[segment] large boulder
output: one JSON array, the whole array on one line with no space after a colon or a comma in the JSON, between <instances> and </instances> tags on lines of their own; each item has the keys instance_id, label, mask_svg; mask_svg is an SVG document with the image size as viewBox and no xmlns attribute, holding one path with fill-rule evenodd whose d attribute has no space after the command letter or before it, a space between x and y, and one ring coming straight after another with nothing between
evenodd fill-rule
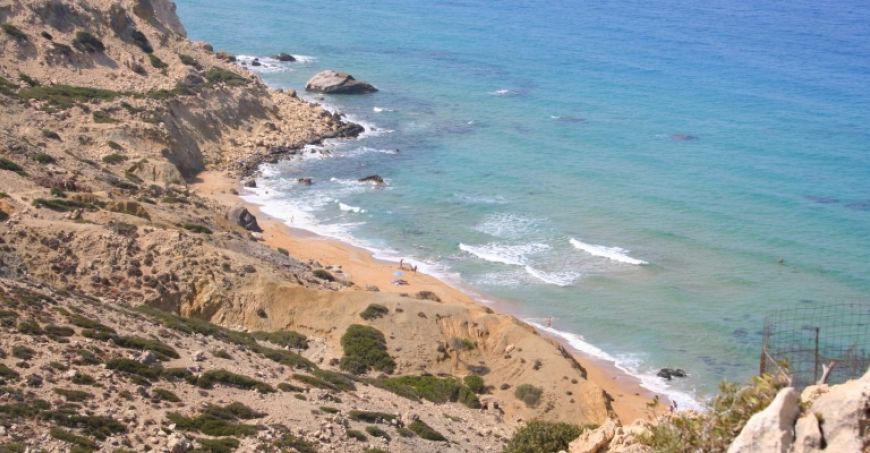
<instances>
[{"instance_id":1,"label":"large boulder","mask_svg":"<svg viewBox=\"0 0 870 453\"><path fill-rule=\"evenodd\" d=\"M791 449L794 439L794 426L800 412L799 393L792 387L781 389L768 407L752 416L728 449L728 453L786 453Z\"/></svg>"},{"instance_id":2,"label":"large boulder","mask_svg":"<svg viewBox=\"0 0 870 453\"><path fill-rule=\"evenodd\" d=\"M308 91L330 94L364 94L378 91L375 87L368 83L363 81L359 81L349 74L332 70L325 70L314 75L307 83L305 89Z\"/></svg>"},{"instance_id":3,"label":"large boulder","mask_svg":"<svg viewBox=\"0 0 870 453\"><path fill-rule=\"evenodd\" d=\"M610 417L606 422L599 427L593 430L587 430L576 439L570 443L568 453L597 453L604 450L608 445L615 435L616 431L619 426L618 422Z\"/></svg>"},{"instance_id":4,"label":"large boulder","mask_svg":"<svg viewBox=\"0 0 870 453\"><path fill-rule=\"evenodd\" d=\"M830 386L827 392L817 397L808 412L807 416L819 420L823 438L826 444L825 451L835 452L863 452L870 451L870 407L870 370L863 377L842 384Z\"/></svg>"},{"instance_id":5,"label":"large boulder","mask_svg":"<svg viewBox=\"0 0 870 453\"><path fill-rule=\"evenodd\" d=\"M258 224L255 216L248 211L243 205L238 205L229 210L227 217L228 219L233 222L249 231L261 233L263 231Z\"/></svg>"}]
</instances>

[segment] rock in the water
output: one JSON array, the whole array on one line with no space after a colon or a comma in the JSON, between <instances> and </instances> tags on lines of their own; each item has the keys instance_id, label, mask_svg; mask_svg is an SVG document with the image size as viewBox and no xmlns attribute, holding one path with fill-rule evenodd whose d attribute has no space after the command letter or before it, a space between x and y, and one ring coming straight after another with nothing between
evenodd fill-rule
<instances>
[{"instance_id":1,"label":"rock in the water","mask_svg":"<svg viewBox=\"0 0 870 453\"><path fill-rule=\"evenodd\" d=\"M263 231L258 224L255 216L250 213L243 205L237 205L228 212L227 217L229 220L244 228L249 231L256 232L261 232Z\"/></svg>"},{"instance_id":2,"label":"rock in the water","mask_svg":"<svg viewBox=\"0 0 870 453\"><path fill-rule=\"evenodd\" d=\"M368 83L363 81L359 81L349 74L332 70L325 70L314 75L307 83L305 89L309 91L330 94L361 94L370 93L378 91L375 87Z\"/></svg>"},{"instance_id":3,"label":"rock in the water","mask_svg":"<svg viewBox=\"0 0 870 453\"><path fill-rule=\"evenodd\" d=\"M373 183L377 185L381 185L386 184L384 180L381 176L377 175L371 175L358 179L359 182L369 182Z\"/></svg>"},{"instance_id":4,"label":"rock in the water","mask_svg":"<svg viewBox=\"0 0 870 453\"><path fill-rule=\"evenodd\" d=\"M296 58L289 54L284 52L279 53L279 54L274 56L273 58L279 61L286 62L292 62L296 61Z\"/></svg>"},{"instance_id":5,"label":"rock in the water","mask_svg":"<svg viewBox=\"0 0 870 453\"><path fill-rule=\"evenodd\" d=\"M302 178L298 178L297 181L298 184L303 185L309 186L313 184L313 179L309 177L304 177Z\"/></svg>"},{"instance_id":6,"label":"rock in the water","mask_svg":"<svg viewBox=\"0 0 870 453\"><path fill-rule=\"evenodd\" d=\"M657 374L657 376L670 380L674 377L682 378L687 376L685 370L677 368L662 368Z\"/></svg>"},{"instance_id":7,"label":"rock in the water","mask_svg":"<svg viewBox=\"0 0 870 453\"><path fill-rule=\"evenodd\" d=\"M261 66L261 63L258 58L256 58L252 61L251 65L254 66Z\"/></svg>"},{"instance_id":8,"label":"rock in the water","mask_svg":"<svg viewBox=\"0 0 870 453\"><path fill-rule=\"evenodd\" d=\"M769 406L751 417L735 440L729 446L728 453L785 453L789 451L794 440L794 425L800 411L799 398L798 392L793 387L786 387L779 392ZM848 450L831 450L835 451L850 451Z\"/></svg>"},{"instance_id":9,"label":"rock in the water","mask_svg":"<svg viewBox=\"0 0 870 453\"><path fill-rule=\"evenodd\" d=\"M243 182L243 186L249 188L255 188L257 187L256 180L253 178L249 178L251 179L246 180Z\"/></svg>"}]
</instances>

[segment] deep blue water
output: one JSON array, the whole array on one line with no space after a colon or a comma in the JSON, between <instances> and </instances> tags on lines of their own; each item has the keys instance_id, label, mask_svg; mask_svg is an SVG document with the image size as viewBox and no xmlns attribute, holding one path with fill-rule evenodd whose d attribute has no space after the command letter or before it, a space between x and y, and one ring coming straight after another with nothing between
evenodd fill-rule
<instances>
[{"instance_id":1,"label":"deep blue water","mask_svg":"<svg viewBox=\"0 0 870 453\"><path fill-rule=\"evenodd\" d=\"M870 303L870 4L857 1L808 2L664 1L453 1L431 2L377 0L357 2L178 0L179 12L191 38L206 40L231 53L264 57L281 51L313 57L304 61L256 68L270 85L300 89L312 74L326 68L345 70L380 87L380 93L358 97L327 96L324 102L378 129L358 142L328 145L334 157L286 163L265 169L256 200L295 225L354 240L390 256L411 258L464 283L532 322L553 315L555 329L580 335L634 371L645 373L665 365L686 368L692 375L674 387L706 396L720 379L744 379L756 372L762 319L769 310L805 305L845 302ZM373 172L388 178L389 189L379 191L352 181ZM296 176L314 177L311 188L294 185Z\"/></svg>"}]
</instances>

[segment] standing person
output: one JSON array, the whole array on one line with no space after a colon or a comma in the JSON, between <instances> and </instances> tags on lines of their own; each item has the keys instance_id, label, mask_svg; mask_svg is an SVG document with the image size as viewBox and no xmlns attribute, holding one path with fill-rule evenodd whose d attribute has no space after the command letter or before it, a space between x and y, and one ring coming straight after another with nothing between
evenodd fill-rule
<instances>
[{"instance_id":1,"label":"standing person","mask_svg":"<svg viewBox=\"0 0 870 453\"><path fill-rule=\"evenodd\" d=\"M402 269L404 268L404 259L402 258L399 263L399 268Z\"/></svg>"}]
</instances>

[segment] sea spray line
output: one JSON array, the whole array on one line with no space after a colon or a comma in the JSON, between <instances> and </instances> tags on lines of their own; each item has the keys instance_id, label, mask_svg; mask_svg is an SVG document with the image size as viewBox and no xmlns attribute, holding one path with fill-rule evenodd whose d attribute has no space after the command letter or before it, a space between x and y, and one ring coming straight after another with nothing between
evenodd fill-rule
<instances>
[{"instance_id":1,"label":"sea spray line","mask_svg":"<svg viewBox=\"0 0 870 453\"><path fill-rule=\"evenodd\" d=\"M704 410L704 406L696 397L685 391L673 388L664 379L649 373L640 372L636 366L632 366L617 358L585 340L581 335L563 331L543 325L530 319L523 320L537 329L562 339L575 349L585 354L611 363L618 369L629 375L638 379L642 387L654 393L664 395L669 399L676 402L679 410Z\"/></svg>"},{"instance_id":2,"label":"sea spray line","mask_svg":"<svg viewBox=\"0 0 870 453\"><path fill-rule=\"evenodd\" d=\"M570 286L581 275L578 273L569 272L549 273L541 271L527 264L524 268L527 273L541 281L550 284L562 287Z\"/></svg>"},{"instance_id":3,"label":"sea spray line","mask_svg":"<svg viewBox=\"0 0 870 453\"><path fill-rule=\"evenodd\" d=\"M348 205L339 201L338 203L339 207L340 210L346 212L360 213L364 213L367 211L364 209L359 207Z\"/></svg>"},{"instance_id":4,"label":"sea spray line","mask_svg":"<svg viewBox=\"0 0 870 453\"><path fill-rule=\"evenodd\" d=\"M627 255L627 250L617 247L610 247L599 245L585 243L574 238L570 238L569 241L576 249L584 251L591 255L605 258L622 263L634 265L647 265L648 262Z\"/></svg>"},{"instance_id":5,"label":"sea spray line","mask_svg":"<svg viewBox=\"0 0 870 453\"><path fill-rule=\"evenodd\" d=\"M526 265L526 255L537 253L548 249L551 247L542 243L535 243L520 245L507 245L489 244L480 246L476 246L459 243L459 249L475 256L482 260L509 265L522 266Z\"/></svg>"}]
</instances>

